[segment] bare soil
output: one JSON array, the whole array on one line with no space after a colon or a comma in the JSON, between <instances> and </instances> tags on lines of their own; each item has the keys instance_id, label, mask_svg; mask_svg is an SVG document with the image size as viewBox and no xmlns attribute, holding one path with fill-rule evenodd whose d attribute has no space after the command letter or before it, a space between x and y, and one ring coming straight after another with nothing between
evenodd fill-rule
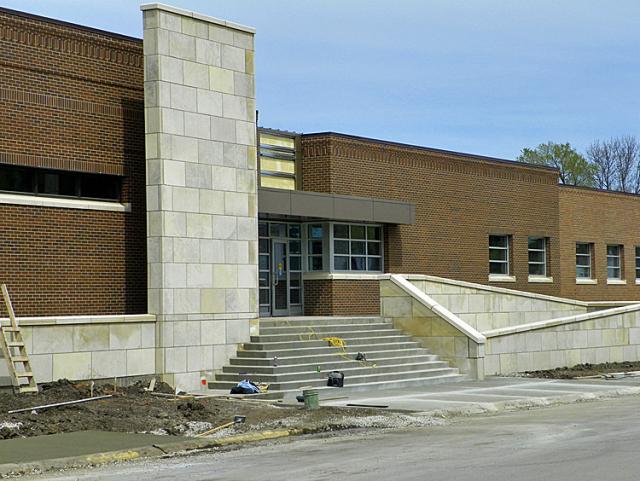
<instances>
[{"instance_id":1,"label":"bare soil","mask_svg":"<svg viewBox=\"0 0 640 481\"><path fill-rule=\"evenodd\" d=\"M572 379L587 376L592 376L610 373L616 373L636 371L640 371L640 362L637 361L633 362L619 362L596 364L579 364L572 367L565 367L547 370L529 371L523 373L524 376L529 377L555 379Z\"/></svg>"},{"instance_id":2,"label":"bare soil","mask_svg":"<svg viewBox=\"0 0 640 481\"><path fill-rule=\"evenodd\" d=\"M260 429L276 429L280 427L298 427L320 423L327 426L327 430L349 428L342 420L359 418L381 414L379 410L347 408L325 407L313 411L305 410L302 404L298 406L282 405L262 401L216 398L179 399L155 396L145 391L142 383L123 388L118 386L115 392L111 384L95 386L93 396L112 394L112 398L73 405L8 415L6 411L91 397L88 383L72 383L66 380L41 385L41 392L37 394L26 394L0 393L0 439L4 439L87 430L130 432L148 432L171 435L192 435L231 421L236 414L246 416L246 424L237 424L229 430L237 433ZM171 386L157 382L155 392L173 393Z\"/></svg>"}]
</instances>

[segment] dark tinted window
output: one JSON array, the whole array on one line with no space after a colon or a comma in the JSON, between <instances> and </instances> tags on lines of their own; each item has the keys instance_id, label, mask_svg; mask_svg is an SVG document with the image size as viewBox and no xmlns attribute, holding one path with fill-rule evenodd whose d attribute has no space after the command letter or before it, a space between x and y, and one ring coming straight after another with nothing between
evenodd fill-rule
<instances>
[{"instance_id":1,"label":"dark tinted window","mask_svg":"<svg viewBox=\"0 0 640 481\"><path fill-rule=\"evenodd\" d=\"M4 191L26 193L33 193L33 185L34 173L32 170L13 168L15 167L0 167L0 191Z\"/></svg>"},{"instance_id":2,"label":"dark tinted window","mask_svg":"<svg viewBox=\"0 0 640 481\"><path fill-rule=\"evenodd\" d=\"M77 196L76 184L77 180L77 175L72 173L46 172L40 172L38 175L38 194L68 196Z\"/></svg>"},{"instance_id":3,"label":"dark tinted window","mask_svg":"<svg viewBox=\"0 0 640 481\"><path fill-rule=\"evenodd\" d=\"M81 179L81 197L103 199L111 199L115 200L119 198L120 183L120 179L114 176L82 174Z\"/></svg>"}]
</instances>

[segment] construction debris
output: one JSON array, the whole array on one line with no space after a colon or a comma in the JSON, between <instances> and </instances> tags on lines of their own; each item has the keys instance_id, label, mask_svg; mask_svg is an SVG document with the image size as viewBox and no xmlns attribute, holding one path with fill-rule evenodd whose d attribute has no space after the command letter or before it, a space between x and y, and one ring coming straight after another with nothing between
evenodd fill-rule
<instances>
[{"instance_id":1,"label":"construction debris","mask_svg":"<svg viewBox=\"0 0 640 481\"><path fill-rule=\"evenodd\" d=\"M66 406L104 399L111 398L114 396L112 395L102 395L104 396L99 396L69 401L57 403L43 405L25 408L7 411L8 414L13 414L25 412L38 412L36 411L57 407Z\"/></svg>"},{"instance_id":2,"label":"construction debris","mask_svg":"<svg viewBox=\"0 0 640 481\"><path fill-rule=\"evenodd\" d=\"M239 416L235 415L233 421L218 426L201 433L197 434L196 437L201 437L205 436L210 435L218 431L232 426L236 424L241 424L245 423L246 416Z\"/></svg>"}]
</instances>

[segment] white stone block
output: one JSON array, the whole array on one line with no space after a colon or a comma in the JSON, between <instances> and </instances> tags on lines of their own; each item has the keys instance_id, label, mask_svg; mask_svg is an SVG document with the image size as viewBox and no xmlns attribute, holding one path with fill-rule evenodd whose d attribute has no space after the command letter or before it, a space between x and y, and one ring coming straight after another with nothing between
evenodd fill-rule
<instances>
[{"instance_id":1,"label":"white stone block","mask_svg":"<svg viewBox=\"0 0 640 481\"><path fill-rule=\"evenodd\" d=\"M201 313L209 313L213 314L226 312L225 299L225 289L219 288L213 289L201 289Z\"/></svg>"},{"instance_id":2,"label":"white stone block","mask_svg":"<svg viewBox=\"0 0 640 481\"><path fill-rule=\"evenodd\" d=\"M199 139L198 142L198 160L200 164L217 165L221 165L223 162L223 143L221 142L210 141Z\"/></svg>"},{"instance_id":3,"label":"white stone block","mask_svg":"<svg viewBox=\"0 0 640 481\"><path fill-rule=\"evenodd\" d=\"M226 240L224 244L225 260L227 263L236 264L247 264L249 261L249 243L246 241Z\"/></svg>"},{"instance_id":4,"label":"white stone block","mask_svg":"<svg viewBox=\"0 0 640 481\"><path fill-rule=\"evenodd\" d=\"M184 75L184 84L201 89L207 89L210 87L209 72L209 67L206 65L194 62L183 61Z\"/></svg>"},{"instance_id":5,"label":"white stone block","mask_svg":"<svg viewBox=\"0 0 640 481\"><path fill-rule=\"evenodd\" d=\"M196 263L200 261L200 251L199 253L200 244L198 239L186 238L174 238L174 261L180 263Z\"/></svg>"},{"instance_id":6,"label":"white stone block","mask_svg":"<svg viewBox=\"0 0 640 481\"><path fill-rule=\"evenodd\" d=\"M156 328L155 323L145 323L141 325L141 348L150 348L156 346Z\"/></svg>"},{"instance_id":7,"label":"white stone block","mask_svg":"<svg viewBox=\"0 0 640 481\"><path fill-rule=\"evenodd\" d=\"M169 37L169 54L173 57L193 61L195 62L196 58L195 45L195 38L191 37L191 36L176 32L170 32Z\"/></svg>"},{"instance_id":8,"label":"white stone block","mask_svg":"<svg viewBox=\"0 0 640 481\"><path fill-rule=\"evenodd\" d=\"M245 98L240 96L227 94L222 94L223 106L223 116L227 118L231 118L244 121L248 120L247 107L247 102Z\"/></svg>"},{"instance_id":9,"label":"white stone block","mask_svg":"<svg viewBox=\"0 0 640 481\"><path fill-rule=\"evenodd\" d=\"M170 157L175 160L194 163L199 161L198 139L182 136L173 135L169 137L171 142L171 153L166 157Z\"/></svg>"},{"instance_id":10,"label":"white stone block","mask_svg":"<svg viewBox=\"0 0 640 481\"><path fill-rule=\"evenodd\" d=\"M232 119L228 119L220 117L211 117L211 139L217 141L235 143L236 141L236 121ZM247 135L245 131L243 134ZM249 144L254 146L255 144Z\"/></svg>"},{"instance_id":11,"label":"white stone block","mask_svg":"<svg viewBox=\"0 0 640 481\"><path fill-rule=\"evenodd\" d=\"M239 192L225 192L225 214L229 215L238 216L249 216L248 203L249 195L245 193Z\"/></svg>"},{"instance_id":12,"label":"white stone block","mask_svg":"<svg viewBox=\"0 0 640 481\"><path fill-rule=\"evenodd\" d=\"M93 373L92 377L99 378L104 378L123 377L127 375L126 366L126 350L111 350L109 351L105 351L93 352L91 358L91 368Z\"/></svg>"},{"instance_id":13,"label":"white stone block","mask_svg":"<svg viewBox=\"0 0 640 481\"><path fill-rule=\"evenodd\" d=\"M257 266L253 265L239 265L237 269L238 269L238 288L257 288L258 284L258 271Z\"/></svg>"},{"instance_id":14,"label":"white stone block","mask_svg":"<svg viewBox=\"0 0 640 481\"><path fill-rule=\"evenodd\" d=\"M136 375L142 375L155 374L156 372L155 357L155 349L135 349L127 351L127 375L131 376Z\"/></svg>"},{"instance_id":15,"label":"white stone block","mask_svg":"<svg viewBox=\"0 0 640 481\"><path fill-rule=\"evenodd\" d=\"M238 72L234 72L234 91L235 95L243 96L250 98L255 98L255 89L254 76L243 73Z\"/></svg>"},{"instance_id":16,"label":"white stone block","mask_svg":"<svg viewBox=\"0 0 640 481\"><path fill-rule=\"evenodd\" d=\"M164 235L177 237L186 235L186 214L179 212L163 212L162 215L163 217Z\"/></svg>"},{"instance_id":17,"label":"white stone block","mask_svg":"<svg viewBox=\"0 0 640 481\"><path fill-rule=\"evenodd\" d=\"M202 263L213 264L221 264L225 262L224 257L224 243L222 240L212 239L200 239L200 260Z\"/></svg>"},{"instance_id":18,"label":"white stone block","mask_svg":"<svg viewBox=\"0 0 640 481\"><path fill-rule=\"evenodd\" d=\"M186 264L168 263L164 263L164 278L163 287L168 288L186 288Z\"/></svg>"},{"instance_id":19,"label":"white stone block","mask_svg":"<svg viewBox=\"0 0 640 481\"><path fill-rule=\"evenodd\" d=\"M160 64L160 80L176 84L184 84L182 60L167 56L160 56L159 62Z\"/></svg>"},{"instance_id":20,"label":"white stone block","mask_svg":"<svg viewBox=\"0 0 640 481\"><path fill-rule=\"evenodd\" d=\"M187 346L200 345L201 343L200 321L179 321L174 323L174 341L173 346Z\"/></svg>"},{"instance_id":21,"label":"white stone block","mask_svg":"<svg viewBox=\"0 0 640 481\"><path fill-rule=\"evenodd\" d=\"M73 329L73 351L109 350L109 325L76 325Z\"/></svg>"},{"instance_id":22,"label":"white stone block","mask_svg":"<svg viewBox=\"0 0 640 481\"><path fill-rule=\"evenodd\" d=\"M224 192L211 190L199 190L200 206L200 212L204 213L213 214L224 214Z\"/></svg>"},{"instance_id":23,"label":"white stone block","mask_svg":"<svg viewBox=\"0 0 640 481\"><path fill-rule=\"evenodd\" d=\"M235 192L236 190L236 169L228 167L218 166L212 166L212 177L213 186L215 190L222 190L226 191Z\"/></svg>"},{"instance_id":24,"label":"white stone block","mask_svg":"<svg viewBox=\"0 0 640 481\"><path fill-rule=\"evenodd\" d=\"M213 266L213 274L214 286L217 288L233 288L237 287L238 283L238 266L231 264L219 264Z\"/></svg>"},{"instance_id":25,"label":"white stone block","mask_svg":"<svg viewBox=\"0 0 640 481\"><path fill-rule=\"evenodd\" d=\"M238 144L248 145L252 146L256 144L256 132L255 123L238 120L236 120L236 140Z\"/></svg>"},{"instance_id":26,"label":"white stone block","mask_svg":"<svg viewBox=\"0 0 640 481\"><path fill-rule=\"evenodd\" d=\"M213 273L211 265L203 264L187 264L187 287L209 288L213 287Z\"/></svg>"},{"instance_id":27,"label":"white stone block","mask_svg":"<svg viewBox=\"0 0 640 481\"><path fill-rule=\"evenodd\" d=\"M239 48L228 45L223 44L221 47L221 64L222 68L223 68L240 72L245 72L245 56L244 49Z\"/></svg>"},{"instance_id":28,"label":"white stone block","mask_svg":"<svg viewBox=\"0 0 640 481\"><path fill-rule=\"evenodd\" d=\"M33 354L61 353L73 351L73 326L36 326L32 332Z\"/></svg>"},{"instance_id":29,"label":"white stone block","mask_svg":"<svg viewBox=\"0 0 640 481\"><path fill-rule=\"evenodd\" d=\"M124 349L136 349L142 347L141 326L140 324L128 323L123 323L121 324L114 324L109 327L109 347L111 350Z\"/></svg>"},{"instance_id":30,"label":"white stone block","mask_svg":"<svg viewBox=\"0 0 640 481\"><path fill-rule=\"evenodd\" d=\"M242 319L231 319L226 321L226 334L227 338L226 343L229 344L235 344L239 343L248 342L250 338L249 331L249 321ZM214 357L216 352L214 351Z\"/></svg>"},{"instance_id":31,"label":"white stone block","mask_svg":"<svg viewBox=\"0 0 640 481\"><path fill-rule=\"evenodd\" d=\"M236 172L236 180L237 188L238 192L243 193L248 193L252 194L256 192L256 172L252 170L238 169Z\"/></svg>"},{"instance_id":32,"label":"white stone block","mask_svg":"<svg viewBox=\"0 0 640 481\"><path fill-rule=\"evenodd\" d=\"M239 240L253 240L257 238L257 220L253 217L237 217L237 236Z\"/></svg>"},{"instance_id":33,"label":"white stone block","mask_svg":"<svg viewBox=\"0 0 640 481\"><path fill-rule=\"evenodd\" d=\"M199 38L196 41L196 61L209 66L220 66L221 62L221 51L219 43Z\"/></svg>"},{"instance_id":34,"label":"white stone block","mask_svg":"<svg viewBox=\"0 0 640 481\"><path fill-rule=\"evenodd\" d=\"M200 312L200 289L175 289L173 298L174 302L174 313L178 313L187 314ZM175 331L174 336L175 338Z\"/></svg>"},{"instance_id":35,"label":"white stone block","mask_svg":"<svg viewBox=\"0 0 640 481\"><path fill-rule=\"evenodd\" d=\"M173 210L184 212L199 212L199 190L196 188L173 187L172 204ZM191 184L192 185L189 166L193 164L187 164L185 182L187 185Z\"/></svg>"},{"instance_id":36,"label":"white stone block","mask_svg":"<svg viewBox=\"0 0 640 481\"><path fill-rule=\"evenodd\" d=\"M212 238L213 233L212 216L207 214L203 214L187 213L186 215L187 231L187 236L203 239L204 238Z\"/></svg>"},{"instance_id":37,"label":"white stone block","mask_svg":"<svg viewBox=\"0 0 640 481\"><path fill-rule=\"evenodd\" d=\"M212 320L210 321L202 321L201 328L202 334L201 336L202 344L208 345L223 344L226 342L226 322L223 320Z\"/></svg>"},{"instance_id":38,"label":"white stone block","mask_svg":"<svg viewBox=\"0 0 640 481\"><path fill-rule=\"evenodd\" d=\"M232 45L234 41L233 36L233 30L230 29L224 26L209 24L209 39L217 42Z\"/></svg>"},{"instance_id":39,"label":"white stone block","mask_svg":"<svg viewBox=\"0 0 640 481\"><path fill-rule=\"evenodd\" d=\"M234 94L234 73L230 70L225 69L213 66L209 67L209 86L210 90L223 93Z\"/></svg>"},{"instance_id":40,"label":"white stone block","mask_svg":"<svg viewBox=\"0 0 640 481\"><path fill-rule=\"evenodd\" d=\"M205 89L197 89L197 111L200 113L215 116L222 116L223 112L223 98L221 93Z\"/></svg>"},{"instance_id":41,"label":"white stone block","mask_svg":"<svg viewBox=\"0 0 640 481\"><path fill-rule=\"evenodd\" d=\"M184 131L187 136L208 140L211 135L211 129L210 118L208 115L195 113L185 112L184 115Z\"/></svg>"},{"instance_id":42,"label":"white stone block","mask_svg":"<svg viewBox=\"0 0 640 481\"><path fill-rule=\"evenodd\" d=\"M227 215L212 215L213 229L213 239L235 239L237 236L237 226L236 217Z\"/></svg>"},{"instance_id":43,"label":"white stone block","mask_svg":"<svg viewBox=\"0 0 640 481\"><path fill-rule=\"evenodd\" d=\"M197 107L197 101L196 90L195 88L177 84L170 84L171 100L170 105L172 109L188 111L195 111Z\"/></svg>"},{"instance_id":44,"label":"white stone block","mask_svg":"<svg viewBox=\"0 0 640 481\"><path fill-rule=\"evenodd\" d=\"M164 10L159 10L158 24L160 28L165 29L176 32L181 32L182 28L182 23L181 21L182 17L174 13L168 12Z\"/></svg>"},{"instance_id":45,"label":"white stone block","mask_svg":"<svg viewBox=\"0 0 640 481\"><path fill-rule=\"evenodd\" d=\"M185 182L187 186L202 189L206 189L210 191L212 188L212 168L210 165L202 164L186 164L185 169Z\"/></svg>"},{"instance_id":46,"label":"white stone block","mask_svg":"<svg viewBox=\"0 0 640 481\"><path fill-rule=\"evenodd\" d=\"M37 382L40 383L49 382L53 381L53 358L52 354L46 354L36 355L30 354L29 357L31 365L32 371ZM1 362L3 365L4 361Z\"/></svg>"},{"instance_id":47,"label":"white stone block","mask_svg":"<svg viewBox=\"0 0 640 481\"><path fill-rule=\"evenodd\" d=\"M541 332L541 349L544 351L553 351L558 349L557 337L555 332Z\"/></svg>"},{"instance_id":48,"label":"white stone block","mask_svg":"<svg viewBox=\"0 0 640 481\"><path fill-rule=\"evenodd\" d=\"M247 150L247 146L229 143L225 143L223 153L223 165L228 167L232 167L242 169L246 169Z\"/></svg>"},{"instance_id":49,"label":"white stone block","mask_svg":"<svg viewBox=\"0 0 640 481\"><path fill-rule=\"evenodd\" d=\"M195 37L198 37L198 39L208 39L208 24L203 21L192 18L182 17L182 33Z\"/></svg>"},{"instance_id":50,"label":"white stone block","mask_svg":"<svg viewBox=\"0 0 640 481\"><path fill-rule=\"evenodd\" d=\"M53 354L53 380L65 379L74 380L80 380L89 379L93 377L91 362L92 352L77 352L69 353Z\"/></svg>"},{"instance_id":51,"label":"white stone block","mask_svg":"<svg viewBox=\"0 0 640 481\"><path fill-rule=\"evenodd\" d=\"M165 184L176 186L185 186L185 169L184 162L169 160L163 160L163 179Z\"/></svg>"},{"instance_id":52,"label":"white stone block","mask_svg":"<svg viewBox=\"0 0 640 481\"><path fill-rule=\"evenodd\" d=\"M186 347L175 347L165 349L165 368L166 372L173 373L178 373L186 371Z\"/></svg>"}]
</instances>

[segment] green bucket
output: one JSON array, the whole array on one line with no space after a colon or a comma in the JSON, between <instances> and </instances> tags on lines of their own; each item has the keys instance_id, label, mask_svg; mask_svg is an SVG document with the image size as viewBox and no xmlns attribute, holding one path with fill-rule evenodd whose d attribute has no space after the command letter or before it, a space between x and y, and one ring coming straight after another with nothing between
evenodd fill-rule
<instances>
[{"instance_id":1,"label":"green bucket","mask_svg":"<svg viewBox=\"0 0 640 481\"><path fill-rule=\"evenodd\" d=\"M303 390L303 395L305 407L307 409L318 409L319 405L318 392L315 390Z\"/></svg>"}]
</instances>

